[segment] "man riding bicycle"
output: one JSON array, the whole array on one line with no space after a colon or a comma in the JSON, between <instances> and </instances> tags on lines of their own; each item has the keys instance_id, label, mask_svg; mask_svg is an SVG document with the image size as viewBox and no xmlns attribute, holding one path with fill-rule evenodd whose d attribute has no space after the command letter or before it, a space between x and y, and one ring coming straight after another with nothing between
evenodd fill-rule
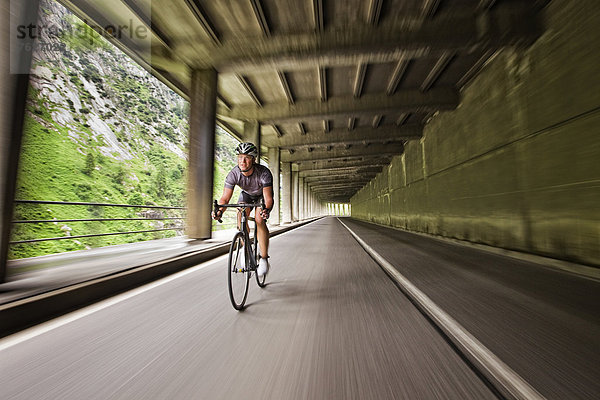
<instances>
[{"instance_id":1,"label":"man riding bicycle","mask_svg":"<svg viewBox=\"0 0 600 400\"><path fill-rule=\"evenodd\" d=\"M258 276L263 276L268 272L269 266L268 258L269 232L266 222L274 203L273 194L273 178L269 169L262 165L258 164L258 148L252 143L246 142L238 145L236 149L237 157L237 166L232 169L226 177L222 196L217 204L228 204L233 194L233 190L236 185L242 189L238 203L257 203L264 199L265 208L258 208L255 217L258 233L257 235L261 254L257 272ZM226 209L223 206L217 213L213 212L212 217L218 220ZM241 218L240 212L238 215L238 225L240 224ZM252 210L248 209L248 213Z\"/></svg>"}]
</instances>

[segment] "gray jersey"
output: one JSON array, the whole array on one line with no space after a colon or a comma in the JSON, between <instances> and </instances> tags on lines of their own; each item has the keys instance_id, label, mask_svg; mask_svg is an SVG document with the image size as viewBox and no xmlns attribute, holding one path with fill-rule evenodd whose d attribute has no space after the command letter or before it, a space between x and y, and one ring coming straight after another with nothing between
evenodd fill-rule
<instances>
[{"instance_id":1,"label":"gray jersey","mask_svg":"<svg viewBox=\"0 0 600 400\"><path fill-rule=\"evenodd\" d=\"M237 185L245 192L253 196L262 195L264 187L273 187L273 178L269 169L263 165L255 164L253 173L249 176L244 176L238 165L230 171L225 180L225 187L232 189Z\"/></svg>"}]
</instances>

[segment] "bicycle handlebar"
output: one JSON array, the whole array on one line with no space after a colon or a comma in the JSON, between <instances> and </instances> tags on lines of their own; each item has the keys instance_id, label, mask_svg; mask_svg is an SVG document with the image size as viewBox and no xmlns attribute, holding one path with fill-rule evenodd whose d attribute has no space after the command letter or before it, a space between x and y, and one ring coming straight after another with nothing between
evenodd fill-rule
<instances>
[{"instance_id":1,"label":"bicycle handlebar","mask_svg":"<svg viewBox=\"0 0 600 400\"><path fill-rule=\"evenodd\" d=\"M230 204L226 204L220 205L217 200L214 200L213 206L215 215L217 215L217 213L221 211L220 208L234 208L232 207L239 208L257 208L259 207L265 209L266 207L265 203L263 198L260 203L246 203ZM219 218L217 222L222 223L222 219Z\"/></svg>"}]
</instances>

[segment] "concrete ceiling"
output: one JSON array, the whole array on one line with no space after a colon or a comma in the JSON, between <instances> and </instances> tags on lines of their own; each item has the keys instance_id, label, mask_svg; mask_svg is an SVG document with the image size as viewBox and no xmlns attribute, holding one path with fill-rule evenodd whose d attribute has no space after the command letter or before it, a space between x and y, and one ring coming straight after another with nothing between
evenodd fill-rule
<instances>
[{"instance_id":1,"label":"concrete ceiling","mask_svg":"<svg viewBox=\"0 0 600 400\"><path fill-rule=\"evenodd\" d=\"M548 0L252 0L86 0L60 0L76 14L103 29L109 26L128 26L113 41L152 73L187 99L191 69L215 68L218 72L218 125L244 140L243 121L260 121L263 155L268 147L282 148L281 160L293 163L323 201L346 201L388 163L392 156L402 153L406 141L420 139L425 124L436 112L456 109L460 101L460 90L499 49L508 46L528 46L542 33L540 11ZM150 36L123 34L139 28L149 29ZM315 171L328 171L329 180L310 178Z\"/></svg>"}]
</instances>

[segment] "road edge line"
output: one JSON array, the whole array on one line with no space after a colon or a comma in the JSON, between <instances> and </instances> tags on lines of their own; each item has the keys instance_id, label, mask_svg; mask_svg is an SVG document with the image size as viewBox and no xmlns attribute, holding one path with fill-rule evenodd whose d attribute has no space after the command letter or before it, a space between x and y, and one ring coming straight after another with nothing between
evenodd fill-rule
<instances>
[{"instance_id":1,"label":"road edge line","mask_svg":"<svg viewBox=\"0 0 600 400\"><path fill-rule=\"evenodd\" d=\"M411 300L415 302L421 309L470 361L478 368L495 388L507 398L512 399L524 400L537 399L542 400L546 398L488 349L455 320L438 306L433 301L406 278L390 263L364 241L343 222L338 218L336 218L350 233L363 248L382 268L395 282Z\"/></svg>"}]
</instances>

